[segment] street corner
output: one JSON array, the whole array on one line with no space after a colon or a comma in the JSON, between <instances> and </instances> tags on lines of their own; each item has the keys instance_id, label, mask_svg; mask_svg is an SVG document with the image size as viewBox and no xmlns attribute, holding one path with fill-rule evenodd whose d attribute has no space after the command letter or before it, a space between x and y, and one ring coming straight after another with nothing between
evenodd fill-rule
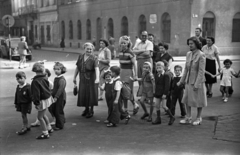
<instances>
[{"instance_id":1,"label":"street corner","mask_svg":"<svg viewBox=\"0 0 240 155\"><path fill-rule=\"evenodd\" d=\"M1 59L0 60L0 69L13 69L17 67L19 63L20 62L7 60Z\"/></svg>"},{"instance_id":2,"label":"street corner","mask_svg":"<svg viewBox=\"0 0 240 155\"><path fill-rule=\"evenodd\" d=\"M240 135L239 131L240 125L240 113L236 113L236 114L221 116L219 116L216 120L215 126L213 139L219 140L232 142L239 143L240 143Z\"/></svg>"}]
</instances>

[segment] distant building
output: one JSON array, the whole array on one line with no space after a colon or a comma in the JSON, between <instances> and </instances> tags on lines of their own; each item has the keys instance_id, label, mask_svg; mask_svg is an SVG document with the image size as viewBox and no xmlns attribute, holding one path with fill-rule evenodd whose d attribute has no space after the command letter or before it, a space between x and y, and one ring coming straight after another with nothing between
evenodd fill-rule
<instances>
[{"instance_id":1,"label":"distant building","mask_svg":"<svg viewBox=\"0 0 240 155\"><path fill-rule=\"evenodd\" d=\"M0 0L0 36L8 36L9 33L8 28L3 25L2 21L2 17L5 15L11 15L11 1L7 0Z\"/></svg>"},{"instance_id":2,"label":"distant building","mask_svg":"<svg viewBox=\"0 0 240 155\"><path fill-rule=\"evenodd\" d=\"M135 36L139 36L142 30L146 30L156 36L156 42L164 41L170 45L169 51L174 55L185 55L189 49L186 44L186 40L190 37L195 35L195 28L199 27L203 29L202 37L211 36L215 37L216 43L220 50L221 54L239 54L240 50L240 0L37 0L21 0L25 2L20 4L19 0L11 0L18 8L13 9L13 14L25 20L26 31L29 38L33 37L39 39L42 44L58 46L61 38L65 38L65 43L66 47L80 48L87 41L93 42L94 37L99 48L99 38L105 38L114 37L117 43L118 38L122 35L129 35L134 43L135 41ZM19 12L19 8L24 10L24 6L26 8L28 15L23 15L24 11ZM33 4L35 9L29 9ZM37 16L34 15L37 11Z\"/></svg>"}]
</instances>

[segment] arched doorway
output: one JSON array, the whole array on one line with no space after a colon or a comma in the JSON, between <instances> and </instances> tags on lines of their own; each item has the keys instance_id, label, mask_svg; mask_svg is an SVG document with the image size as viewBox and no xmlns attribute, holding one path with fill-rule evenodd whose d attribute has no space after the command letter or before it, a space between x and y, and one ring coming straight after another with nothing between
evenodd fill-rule
<instances>
[{"instance_id":1,"label":"arched doorway","mask_svg":"<svg viewBox=\"0 0 240 155\"><path fill-rule=\"evenodd\" d=\"M211 12L210 11L206 13L205 14L203 18L202 29L203 29L202 34L202 35L204 38L208 36L213 37L215 37L215 21L216 23L215 19L215 15Z\"/></svg>"},{"instance_id":2,"label":"arched doorway","mask_svg":"<svg viewBox=\"0 0 240 155\"><path fill-rule=\"evenodd\" d=\"M78 34L78 39L81 40L82 38L82 28L81 21L79 19L77 25L78 31L77 36Z\"/></svg>"},{"instance_id":3,"label":"arched doorway","mask_svg":"<svg viewBox=\"0 0 240 155\"><path fill-rule=\"evenodd\" d=\"M114 37L114 26L113 19L111 18L109 18L108 23L108 38L113 37Z\"/></svg>"},{"instance_id":4,"label":"arched doorway","mask_svg":"<svg viewBox=\"0 0 240 155\"><path fill-rule=\"evenodd\" d=\"M97 33L96 34L96 48L99 49L99 41L102 37L102 22L101 18L97 18L97 22L96 27L97 25L96 30Z\"/></svg>"},{"instance_id":5,"label":"arched doorway","mask_svg":"<svg viewBox=\"0 0 240 155\"><path fill-rule=\"evenodd\" d=\"M147 30L147 26L146 17L144 15L140 15L138 22L138 35L141 36L142 31L146 31Z\"/></svg>"},{"instance_id":6,"label":"arched doorway","mask_svg":"<svg viewBox=\"0 0 240 155\"><path fill-rule=\"evenodd\" d=\"M73 24L71 20L69 22L69 39L73 39Z\"/></svg>"},{"instance_id":7,"label":"arched doorway","mask_svg":"<svg viewBox=\"0 0 240 155\"><path fill-rule=\"evenodd\" d=\"M91 40L91 21L88 19L86 23L86 40Z\"/></svg>"},{"instance_id":8,"label":"arched doorway","mask_svg":"<svg viewBox=\"0 0 240 155\"><path fill-rule=\"evenodd\" d=\"M162 26L162 41L167 42L165 43L170 43L171 41L171 19L169 13L164 13L162 16L161 20Z\"/></svg>"},{"instance_id":9,"label":"arched doorway","mask_svg":"<svg viewBox=\"0 0 240 155\"><path fill-rule=\"evenodd\" d=\"M121 21L121 36L126 35L128 35L128 20L126 16L124 16Z\"/></svg>"}]
</instances>

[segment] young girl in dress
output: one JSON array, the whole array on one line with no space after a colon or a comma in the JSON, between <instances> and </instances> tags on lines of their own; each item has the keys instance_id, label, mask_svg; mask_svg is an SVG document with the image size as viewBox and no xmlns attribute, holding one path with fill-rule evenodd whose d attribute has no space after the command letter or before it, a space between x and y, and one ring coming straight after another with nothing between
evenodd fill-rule
<instances>
[{"instance_id":1,"label":"young girl in dress","mask_svg":"<svg viewBox=\"0 0 240 155\"><path fill-rule=\"evenodd\" d=\"M15 100L14 105L15 103L16 111L17 111L21 112L23 121L23 126L21 130L15 133L19 134L17 135L22 135L26 133L28 132L26 131L30 131L30 127L28 127L28 121L27 114L30 114L31 112L32 107L31 94L30 84L26 83L26 77L25 73L21 71L16 74L16 79L18 83L18 84L15 95Z\"/></svg>"},{"instance_id":2,"label":"young girl in dress","mask_svg":"<svg viewBox=\"0 0 240 155\"><path fill-rule=\"evenodd\" d=\"M141 104L144 111L144 113L141 119L146 119L144 118L148 117L147 121L150 122L152 122L152 115L154 107L153 104L153 99L155 91L155 84L154 75L152 73L152 66L150 62L145 62L143 65L143 69L142 78L137 78L137 81L141 81L142 83L140 91L138 95L140 95L141 96L140 103ZM144 102L147 99L151 100L150 101L150 114L149 114L145 105ZM134 79L132 78L131 78L132 80Z\"/></svg>"},{"instance_id":3,"label":"young girl in dress","mask_svg":"<svg viewBox=\"0 0 240 155\"><path fill-rule=\"evenodd\" d=\"M161 104L163 108L169 116L170 118L168 125L172 125L175 120L175 119L171 112L168 108L166 104L167 104L167 96L169 92L170 88L171 80L171 76L169 72L165 72L165 67L164 62L160 61L156 63L156 72L155 76L156 86L155 90L156 92L154 95L154 99L156 104L157 116L156 120L153 122L152 123L153 125L160 124L161 124L160 110Z\"/></svg>"},{"instance_id":4,"label":"young girl in dress","mask_svg":"<svg viewBox=\"0 0 240 155\"><path fill-rule=\"evenodd\" d=\"M114 86L115 88L116 81L113 81L111 72L112 71L108 70L104 72L103 79L105 79L105 83L101 86L99 86L101 90L104 90L105 92L105 96L108 108L108 117L106 121L103 122L107 124L107 127L115 127L119 122L120 115L119 114L118 107L118 103L119 102L115 103L114 102L118 94L120 87L116 90L115 90ZM119 94L118 99L120 96Z\"/></svg>"},{"instance_id":5,"label":"young girl in dress","mask_svg":"<svg viewBox=\"0 0 240 155\"><path fill-rule=\"evenodd\" d=\"M53 130L49 122L49 120L46 114L47 108L52 104L53 100L52 96L51 95L51 91L49 87L49 82L47 79L45 72L44 64L38 62L34 64L32 68L32 71L36 73L36 75L33 79L31 85L31 89L33 102L35 106L38 111L38 119L40 122L42 129L42 134L35 138L40 139L47 139L51 136L48 134L53 132Z\"/></svg>"},{"instance_id":6,"label":"young girl in dress","mask_svg":"<svg viewBox=\"0 0 240 155\"><path fill-rule=\"evenodd\" d=\"M54 103L51 105L52 113L56 120L56 122L54 130L59 130L64 128L65 119L64 112L64 108L66 101L66 90L65 92L66 85L66 81L64 76L63 75L65 72L66 74L66 68L62 63L58 62L56 62L53 69L57 77L54 80L54 86L52 91L52 95L54 99Z\"/></svg>"},{"instance_id":7,"label":"young girl in dress","mask_svg":"<svg viewBox=\"0 0 240 155\"><path fill-rule=\"evenodd\" d=\"M220 73L214 76L211 77L215 77L219 75L223 75L222 76L220 84L220 90L222 94L224 102L228 102L229 92L229 88L232 87L232 76L236 77L237 79L239 75L239 73L236 73L233 69L232 67L231 69L232 61L230 59L226 59L226 61L225 59L223 63L224 65L224 66L220 72Z\"/></svg>"},{"instance_id":8,"label":"young girl in dress","mask_svg":"<svg viewBox=\"0 0 240 155\"><path fill-rule=\"evenodd\" d=\"M49 80L49 78L51 75L51 74L50 70L46 68L45 70L46 76L49 82L49 87L51 91L53 88L53 82ZM36 117L36 121L33 123L31 123L31 127L35 127L40 126L40 123L38 119ZM49 124L54 125L55 125L55 118L51 112L51 109L49 109L49 113L50 111L52 118L53 116L53 121Z\"/></svg>"}]
</instances>

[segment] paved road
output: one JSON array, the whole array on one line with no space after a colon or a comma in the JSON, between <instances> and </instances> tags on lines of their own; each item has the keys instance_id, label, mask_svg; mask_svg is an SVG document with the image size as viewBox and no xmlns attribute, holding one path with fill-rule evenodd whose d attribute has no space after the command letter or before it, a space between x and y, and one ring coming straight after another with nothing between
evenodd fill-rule
<instances>
[{"instance_id":1,"label":"paved road","mask_svg":"<svg viewBox=\"0 0 240 155\"><path fill-rule=\"evenodd\" d=\"M64 75L67 80L67 104L65 110L67 122L64 130L54 132L49 140L45 140L39 141L34 138L41 132L41 128L32 128L31 132L23 136L16 135L15 132L21 128L21 118L20 113L16 112L13 103L13 97L16 86L15 74L19 69L5 70L1 70L0 104L1 146L1 154L5 155L26 154L40 154L44 155L57 154L104 154L102 155L111 154L161 154L200 155L204 154L227 155L238 155L240 151L240 145L238 141L236 132L232 122L239 123L238 117L232 114L238 114L240 109L239 98L240 92L239 83L239 79L233 79L235 93L227 104L221 101L218 83L213 87L214 91L213 98L208 100L208 107L203 110L203 124L199 126L188 126L178 124L180 114L178 105L176 111L177 119L173 126L167 126L168 117L164 116L162 125L154 126L144 121L141 121L140 118L143 113L142 108L137 115L132 117L129 124L125 126L122 121L117 128L107 128L103 123L107 116L107 109L105 101L99 102L99 106L95 108L95 114L93 118L87 119L80 116L83 109L76 106L77 98L72 93L73 86L72 81L73 72L75 67L76 55L66 57L66 55L52 52L43 52L36 54L34 60L38 60L47 59L46 67L50 69L53 73L52 68L55 61L65 61L64 64L68 67L68 72ZM219 121L216 127L217 116L231 116L236 118L231 121L224 121L223 126ZM30 84L31 79L34 75L30 68L26 68L27 80ZM35 109L33 109L28 121L33 122L37 113ZM238 70L239 62L234 62L234 68ZM196 117L196 109L193 109L193 117ZM235 134L235 139L228 138ZM54 73L50 79L54 80ZM219 120L224 120L224 118L219 117ZM183 62L173 62L183 64ZM154 112L154 118L157 116ZM100 122L95 121L100 119ZM137 87L135 87L135 94Z\"/></svg>"}]
</instances>

